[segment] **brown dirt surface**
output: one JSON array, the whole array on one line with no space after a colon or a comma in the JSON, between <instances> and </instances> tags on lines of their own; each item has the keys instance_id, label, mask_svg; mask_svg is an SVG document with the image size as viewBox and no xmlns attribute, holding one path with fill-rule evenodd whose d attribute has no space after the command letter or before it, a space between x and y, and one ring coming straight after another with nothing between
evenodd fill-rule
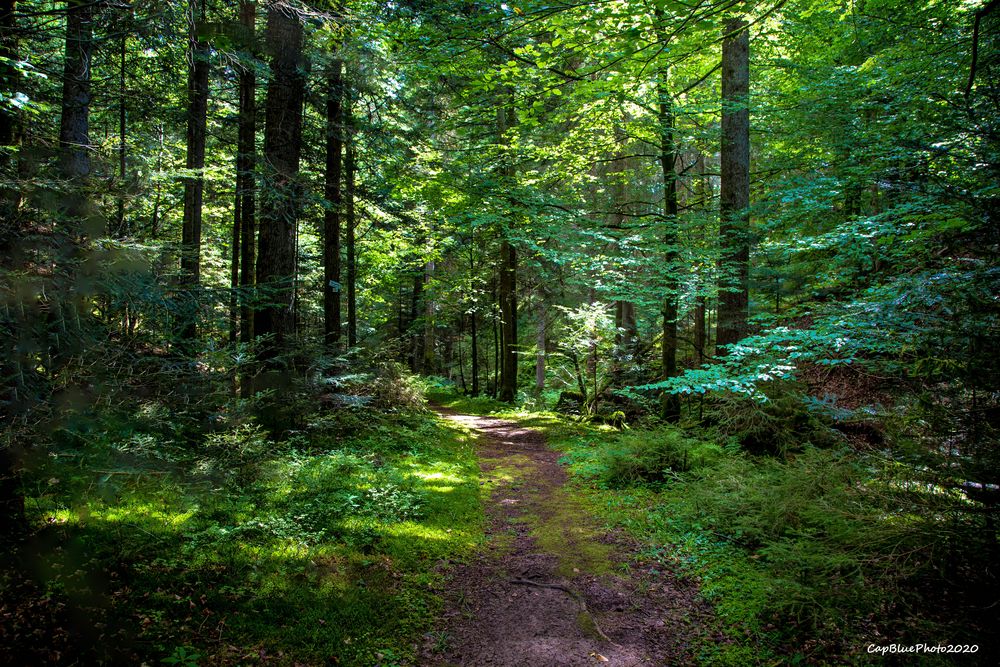
<instances>
[{"instance_id":1,"label":"brown dirt surface","mask_svg":"<svg viewBox=\"0 0 1000 667\"><path fill-rule=\"evenodd\" d=\"M479 434L480 467L491 494L486 509L486 544L469 562L447 565L446 610L437 630L426 635L420 665L490 667L494 666L661 665L696 664L694 650L698 637L708 632L711 609L698 597L696 585L634 558L636 545L621 534L605 531L566 484L568 476L540 433L506 420L460 414L438 407L439 413Z\"/></svg>"}]
</instances>

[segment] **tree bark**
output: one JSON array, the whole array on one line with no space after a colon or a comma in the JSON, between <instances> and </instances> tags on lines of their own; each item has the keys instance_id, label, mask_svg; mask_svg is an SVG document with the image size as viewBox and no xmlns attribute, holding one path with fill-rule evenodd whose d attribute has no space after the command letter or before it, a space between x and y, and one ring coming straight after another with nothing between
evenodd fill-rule
<instances>
[{"instance_id":1,"label":"tree bark","mask_svg":"<svg viewBox=\"0 0 1000 667\"><path fill-rule=\"evenodd\" d=\"M515 401L517 393L517 347L518 343L517 326L517 297L516 293L517 261L516 249L507 237L501 241L500 254L499 296L501 315L501 379L499 393L499 400L510 403ZM498 136L501 143L506 142L506 134L513 121L513 114L503 107L498 110ZM513 171L508 158L503 168L503 174L509 182L513 177Z\"/></svg>"},{"instance_id":2,"label":"tree bark","mask_svg":"<svg viewBox=\"0 0 1000 667\"><path fill-rule=\"evenodd\" d=\"M410 309L410 317L407 331L409 338L410 370L415 373L420 371L420 363L422 359L422 353L421 346L424 339L417 334L415 325L419 317L419 307L421 299L424 279L422 267L418 267L413 270ZM424 241L420 239L417 244L419 246L423 245Z\"/></svg>"},{"instance_id":3,"label":"tree bark","mask_svg":"<svg viewBox=\"0 0 1000 667\"><path fill-rule=\"evenodd\" d=\"M297 14L287 7L271 4L267 10L267 44L271 57L271 76L268 82L265 109L264 175L269 187L268 196L262 199L258 245L257 282L265 303L255 313L255 332L257 336L273 335L274 339L261 350L264 360L271 360L279 350L287 347L289 337L294 329L294 305L295 239L300 196L298 180L301 145L303 102L305 83L303 72L303 29Z\"/></svg>"},{"instance_id":4,"label":"tree bark","mask_svg":"<svg viewBox=\"0 0 1000 667\"><path fill-rule=\"evenodd\" d=\"M694 336L695 358L696 362L699 367L704 363L706 355L707 338L706 319L707 307L705 293L706 281L701 271L699 271L694 313ZM706 162L704 154L699 152L696 159L696 171L698 175L698 180L695 192L695 205L702 211L708 211L710 207L711 193L711 184L709 179L706 175Z\"/></svg>"},{"instance_id":5,"label":"tree bark","mask_svg":"<svg viewBox=\"0 0 1000 667\"><path fill-rule=\"evenodd\" d=\"M183 218L181 252L181 286L193 291L200 284L200 249L201 243L207 113L209 65L208 44L199 36L199 25L204 19L204 0L197 6L198 0L190 0L188 18L189 26L187 119L186 146L186 168L189 172L184 179ZM193 311L184 316L180 334L182 338L191 339L196 335L196 316Z\"/></svg>"},{"instance_id":6,"label":"tree bark","mask_svg":"<svg viewBox=\"0 0 1000 667\"><path fill-rule=\"evenodd\" d=\"M490 397L497 398L500 386L500 373L502 364L501 355L501 349L502 345L500 329L501 316L499 312L498 291L499 276L494 276L492 290L492 298L493 308L492 319L493 349L493 375L492 382L490 386Z\"/></svg>"},{"instance_id":7,"label":"tree bark","mask_svg":"<svg viewBox=\"0 0 1000 667\"><path fill-rule=\"evenodd\" d=\"M662 375L665 380L677 375L677 324L680 281L678 277L678 199L676 170L677 150L675 134L675 120L672 99L668 86L669 72L667 66L660 66L657 76L658 113L660 137L659 159L664 188L664 230L663 239L665 250L664 258L666 267L662 316L662 345L661 349ZM676 394L664 392L661 398L661 415L667 422L677 422L680 416L680 401ZM663 33L662 12L659 8L656 12L657 31Z\"/></svg>"},{"instance_id":8,"label":"tree bark","mask_svg":"<svg viewBox=\"0 0 1000 667\"><path fill-rule=\"evenodd\" d=\"M21 457L18 446L14 442L0 448L0 535L5 537L22 533L26 527L25 506L21 482ZM15 0L2 0L0 6L0 91L15 93L18 82L17 69L11 64L17 57ZM0 194L0 261L5 268L10 268L14 261L12 255L19 236L15 219L20 202L17 187L3 189ZM14 169L11 149L17 144L18 118L8 105L0 109L0 175L12 178ZM3 376L2 396L4 408L0 413L6 422L17 409L17 397L19 386L17 366L21 361L9 358L0 359L0 370Z\"/></svg>"},{"instance_id":9,"label":"tree bark","mask_svg":"<svg viewBox=\"0 0 1000 667\"><path fill-rule=\"evenodd\" d=\"M348 343L351 348L357 345L356 279L357 274L356 241L355 181L356 177L356 139L353 115L352 93L349 89L346 93L344 105L346 133L345 176L345 192L346 208L345 212L346 236Z\"/></svg>"},{"instance_id":10,"label":"tree bark","mask_svg":"<svg viewBox=\"0 0 1000 667\"><path fill-rule=\"evenodd\" d=\"M474 397L478 396L480 391L479 376L479 356L477 323L478 315L478 303L472 301L470 310L471 356L471 372L472 376L471 383L471 395ZM469 250L469 271L470 281L475 279L476 272L475 259L476 247L474 230L470 237ZM475 290L470 291L474 294Z\"/></svg>"},{"instance_id":11,"label":"tree bark","mask_svg":"<svg viewBox=\"0 0 1000 667\"><path fill-rule=\"evenodd\" d=\"M26 528L25 505L21 482L21 455L17 443L11 442L0 448L0 536L6 537L22 534ZM0 5L0 57L0 89L9 92L15 92L18 80L16 69L10 63L15 60L17 54L16 33L15 0L1 0ZM17 237L14 217L19 206L19 195L16 188L0 191L0 241L2 252L0 260L5 268L10 268L12 261L10 244L15 243ZM16 145L18 120L15 114L6 107L0 110L0 174L7 176L13 171L11 155L3 149ZM18 374L16 366L19 362L8 357L0 360L0 369L3 375L2 396L4 407L0 414L6 422L12 418L12 411L17 411L16 399L20 382L14 379Z\"/></svg>"},{"instance_id":12,"label":"tree bark","mask_svg":"<svg viewBox=\"0 0 1000 667\"><path fill-rule=\"evenodd\" d=\"M231 344L237 342L239 330L239 311L238 294L240 274L241 222L241 201L237 186L235 196L234 216L231 229L230 284L229 323L229 340Z\"/></svg>"},{"instance_id":13,"label":"tree bark","mask_svg":"<svg viewBox=\"0 0 1000 667\"><path fill-rule=\"evenodd\" d=\"M435 301L429 296L434 292L427 292L427 296L424 301L424 336L422 370L425 375L435 372ZM436 263L430 259L425 265L424 281L426 286L432 279Z\"/></svg>"},{"instance_id":14,"label":"tree bark","mask_svg":"<svg viewBox=\"0 0 1000 667\"><path fill-rule=\"evenodd\" d=\"M15 9L17 0L0 0L0 90L14 94L17 90L20 80L17 69L12 63L16 62L18 51ZM14 164L14 147L18 144L19 134L19 119L17 113L7 104L0 108L0 173L13 179L15 169ZM0 189L0 226L6 227L13 224L13 220L20 205L20 190L16 187L5 188ZM9 236L3 233L3 245L0 249L5 255L12 250L6 247Z\"/></svg>"},{"instance_id":15,"label":"tree bark","mask_svg":"<svg viewBox=\"0 0 1000 667\"><path fill-rule=\"evenodd\" d=\"M237 196L239 204L240 248L240 338L242 342L250 342L254 336L254 316L250 295L255 279L256 223L255 187L256 151L256 78L253 63L244 63L239 75L239 94L237 164ZM256 3L252 0L241 0L239 8L240 23L245 48L252 58L255 52Z\"/></svg>"},{"instance_id":16,"label":"tree bark","mask_svg":"<svg viewBox=\"0 0 1000 667\"><path fill-rule=\"evenodd\" d=\"M119 68L118 115L119 127L119 144L118 148L119 168L118 178L120 191L117 198L115 236L122 237L127 235L125 220L126 214L126 199L125 195L127 162L127 74L126 63L128 36L128 32L124 31L120 37Z\"/></svg>"},{"instance_id":17,"label":"tree bark","mask_svg":"<svg viewBox=\"0 0 1000 667\"><path fill-rule=\"evenodd\" d=\"M342 199L341 176L343 157L343 120L342 113L343 89L343 61L336 57L331 64L327 79L326 122L326 154L325 195L328 205L324 215L324 332L326 346L332 350L339 346L341 333L341 231Z\"/></svg>"},{"instance_id":18,"label":"tree bark","mask_svg":"<svg viewBox=\"0 0 1000 667\"><path fill-rule=\"evenodd\" d=\"M537 396L541 396L545 388L546 368L546 316L547 316L545 299L546 297L544 291L540 291L537 309L536 342L535 387L535 392Z\"/></svg>"},{"instance_id":19,"label":"tree bark","mask_svg":"<svg viewBox=\"0 0 1000 667\"><path fill-rule=\"evenodd\" d=\"M91 171L89 151L89 111L91 99L91 61L94 44L93 37L93 20L94 4L87 0L67 0L67 19L59 141L60 147L60 169L64 178L71 179L87 178Z\"/></svg>"},{"instance_id":20,"label":"tree bark","mask_svg":"<svg viewBox=\"0 0 1000 667\"><path fill-rule=\"evenodd\" d=\"M726 22L722 62L722 130L721 153L720 234L719 286L716 355L725 354L725 349L717 347L736 343L747 335L748 303L748 269L750 245L749 192L750 160L749 115L748 101L749 89L749 36L746 20L735 18Z\"/></svg>"}]
</instances>

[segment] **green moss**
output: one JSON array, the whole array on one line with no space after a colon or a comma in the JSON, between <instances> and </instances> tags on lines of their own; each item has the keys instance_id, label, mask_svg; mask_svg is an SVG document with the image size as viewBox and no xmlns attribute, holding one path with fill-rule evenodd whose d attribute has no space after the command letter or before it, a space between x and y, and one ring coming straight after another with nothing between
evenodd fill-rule
<instances>
[{"instance_id":1,"label":"green moss","mask_svg":"<svg viewBox=\"0 0 1000 667\"><path fill-rule=\"evenodd\" d=\"M526 516L532 535L543 550L557 556L559 560L558 573L563 576L570 577L582 574L600 575L610 573L614 565L613 555L614 551L611 546L600 541L603 531L595 525L591 514L580 500L571 490L561 488L546 496L535 511Z\"/></svg>"},{"instance_id":2,"label":"green moss","mask_svg":"<svg viewBox=\"0 0 1000 667\"><path fill-rule=\"evenodd\" d=\"M578 627L584 634L592 639L598 640L602 640L603 638L591 614L587 610L582 610L577 614L576 623Z\"/></svg>"}]
</instances>

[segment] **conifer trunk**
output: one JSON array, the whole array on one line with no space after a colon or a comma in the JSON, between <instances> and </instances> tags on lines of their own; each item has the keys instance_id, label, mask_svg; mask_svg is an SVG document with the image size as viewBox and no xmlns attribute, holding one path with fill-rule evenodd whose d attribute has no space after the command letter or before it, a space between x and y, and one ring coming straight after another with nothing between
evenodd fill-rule
<instances>
[{"instance_id":1,"label":"conifer trunk","mask_svg":"<svg viewBox=\"0 0 1000 667\"><path fill-rule=\"evenodd\" d=\"M258 247L257 283L265 303L255 314L255 331L257 336L274 335L273 341L262 350L264 359L272 358L277 351L285 347L294 329L294 307L295 237L299 207L298 175L301 147L303 100L305 87L302 50L303 30L298 16L289 8L272 3L267 10L267 43L271 58L271 76L268 82L265 108L264 177L269 190L268 196L262 198Z\"/></svg>"},{"instance_id":2,"label":"conifer trunk","mask_svg":"<svg viewBox=\"0 0 1000 667\"><path fill-rule=\"evenodd\" d=\"M720 243L721 249L716 346L722 346L735 343L747 335L748 303L748 268L750 245L749 194L750 156L748 97L749 93L749 35L746 21L740 17L726 21L722 63L722 135L721 150ZM725 354L725 350L717 348L716 355Z\"/></svg>"},{"instance_id":3,"label":"conifer trunk","mask_svg":"<svg viewBox=\"0 0 1000 667\"><path fill-rule=\"evenodd\" d=\"M89 177L90 171L89 111L91 99L91 59L94 46L93 33L93 20L94 4L87 0L67 0L67 18L59 140L60 148L60 171L65 179L79 179Z\"/></svg>"},{"instance_id":4,"label":"conifer trunk","mask_svg":"<svg viewBox=\"0 0 1000 667\"><path fill-rule=\"evenodd\" d=\"M661 66L657 75L658 115L660 136L659 159L664 188L664 230L663 239L665 250L664 257L666 269L662 316L662 346L661 351L662 375L665 380L677 375L677 324L680 281L678 277L678 197L676 172L677 150L675 134L675 119L672 99L668 85L669 72L667 66ZM676 394L665 392L661 398L661 415L666 421L675 422L680 418L680 401ZM662 10L656 10L657 32L663 35Z\"/></svg>"},{"instance_id":5,"label":"conifer trunk","mask_svg":"<svg viewBox=\"0 0 1000 667\"><path fill-rule=\"evenodd\" d=\"M342 77L343 63L338 57L331 64L327 79L326 122L326 154L325 197L329 206L324 215L324 331L326 345L332 349L339 345L341 333L341 236L342 195L341 176L343 157L343 119L342 114L343 84Z\"/></svg>"},{"instance_id":6,"label":"conifer trunk","mask_svg":"<svg viewBox=\"0 0 1000 667\"><path fill-rule=\"evenodd\" d=\"M200 283L200 257L204 183L209 67L208 45L199 35L199 25L204 19L205 6L202 0L199 8L197 0L191 0L189 6L188 91L187 101L186 168L189 172L184 179L183 215L181 253L181 285L189 289L195 289ZM185 319L181 332L182 338L193 338L195 334L195 313L189 313Z\"/></svg>"},{"instance_id":7,"label":"conifer trunk","mask_svg":"<svg viewBox=\"0 0 1000 667\"><path fill-rule=\"evenodd\" d=\"M237 167L237 196L239 203L240 251L240 340L249 343L254 337L253 309L251 305L250 292L255 282L256 226L256 187L254 174L256 167L256 74L252 63L245 63L239 75L239 93ZM239 7L242 36L247 49L254 54L256 14L256 3L251 0L242 0Z\"/></svg>"},{"instance_id":8,"label":"conifer trunk","mask_svg":"<svg viewBox=\"0 0 1000 667\"><path fill-rule=\"evenodd\" d=\"M517 322L517 297L516 293L517 271L517 255L515 247L506 236L501 242L500 253L499 297L501 316L501 351L499 400L510 403L515 401L517 393L517 347L518 343ZM513 120L513 113L501 107L498 111L498 133L500 142L506 142L505 136ZM509 183L513 178L513 171L508 157L502 171Z\"/></svg>"}]
</instances>

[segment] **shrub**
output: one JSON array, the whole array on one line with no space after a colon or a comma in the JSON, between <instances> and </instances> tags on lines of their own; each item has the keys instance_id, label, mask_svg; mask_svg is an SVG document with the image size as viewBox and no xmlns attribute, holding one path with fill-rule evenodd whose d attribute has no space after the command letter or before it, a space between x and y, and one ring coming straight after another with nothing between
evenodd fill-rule
<instances>
[{"instance_id":1,"label":"shrub","mask_svg":"<svg viewBox=\"0 0 1000 667\"><path fill-rule=\"evenodd\" d=\"M807 444L825 446L837 443L837 435L826 418L818 412L809 410L802 387L788 382L773 382L761 387L765 400L761 401L744 394L728 393L716 395L706 417L725 436L735 438L744 449L750 453L783 455L801 450Z\"/></svg>"},{"instance_id":2,"label":"shrub","mask_svg":"<svg viewBox=\"0 0 1000 667\"><path fill-rule=\"evenodd\" d=\"M723 456L723 449L717 445L690 438L679 429L663 429L656 431L631 431L620 435L613 444L599 452L598 463L600 482L608 488L619 488L635 485L660 484L674 478L679 473L683 473L699 467L711 466Z\"/></svg>"},{"instance_id":3,"label":"shrub","mask_svg":"<svg viewBox=\"0 0 1000 667\"><path fill-rule=\"evenodd\" d=\"M370 391L373 397L374 406L380 409L389 411L396 410L420 410L424 409L425 400L423 390L418 380L406 370L402 364L390 362L379 365L376 370L374 378L370 381Z\"/></svg>"}]
</instances>

